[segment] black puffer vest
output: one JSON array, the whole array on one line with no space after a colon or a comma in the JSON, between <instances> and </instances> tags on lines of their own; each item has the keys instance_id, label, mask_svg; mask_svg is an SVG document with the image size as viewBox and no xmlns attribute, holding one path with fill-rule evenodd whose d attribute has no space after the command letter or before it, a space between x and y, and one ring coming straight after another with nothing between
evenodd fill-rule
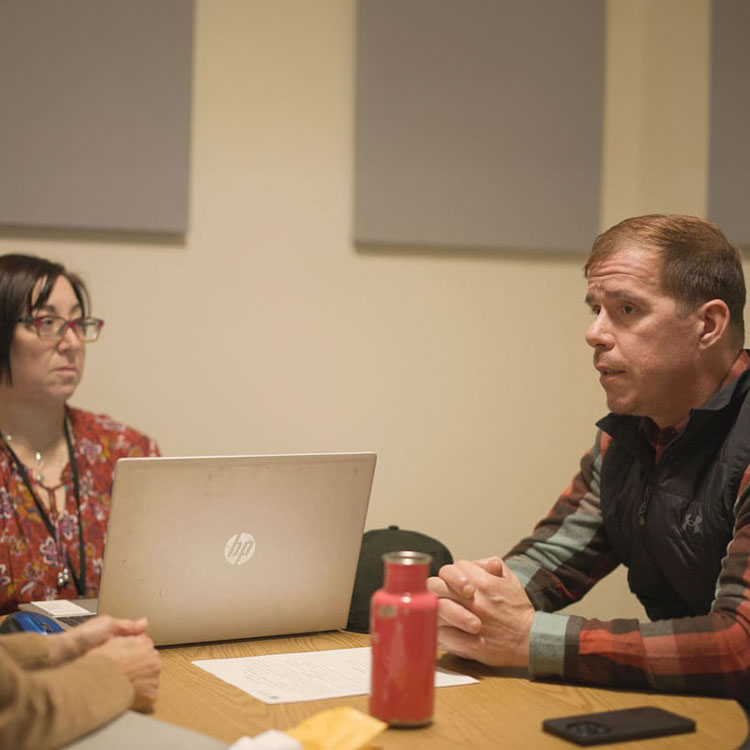
<instances>
[{"instance_id":1,"label":"black puffer vest","mask_svg":"<svg viewBox=\"0 0 750 750\"><path fill-rule=\"evenodd\" d=\"M664 449L658 462L654 462L654 451L640 430L638 417L610 415L599 421L598 426L613 438L602 462L600 496L604 523L612 544L627 567L629 584L652 620L702 615L710 612L721 564L733 532L735 503L740 482L750 459L750 371L746 371L714 395L704 407L692 410L687 428Z\"/></svg>"}]
</instances>

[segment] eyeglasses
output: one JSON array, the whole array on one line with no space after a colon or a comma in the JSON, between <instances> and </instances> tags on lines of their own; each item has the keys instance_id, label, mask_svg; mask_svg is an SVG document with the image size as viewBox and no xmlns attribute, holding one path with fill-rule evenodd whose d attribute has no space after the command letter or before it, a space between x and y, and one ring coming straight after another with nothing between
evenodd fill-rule
<instances>
[{"instance_id":1,"label":"eyeglasses","mask_svg":"<svg viewBox=\"0 0 750 750\"><path fill-rule=\"evenodd\" d=\"M97 340L104 323L101 319L90 317L84 317L71 320L67 320L60 316L52 315L20 318L16 322L30 324L34 326L39 337L44 340L54 340L61 339L65 334L68 328L72 329L83 342L92 342Z\"/></svg>"}]
</instances>

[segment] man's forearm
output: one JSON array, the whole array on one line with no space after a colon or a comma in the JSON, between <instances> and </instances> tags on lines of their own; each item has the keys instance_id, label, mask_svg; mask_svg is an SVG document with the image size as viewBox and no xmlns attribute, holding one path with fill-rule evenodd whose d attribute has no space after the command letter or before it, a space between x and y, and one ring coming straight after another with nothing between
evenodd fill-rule
<instances>
[{"instance_id":1,"label":"man's forearm","mask_svg":"<svg viewBox=\"0 0 750 750\"><path fill-rule=\"evenodd\" d=\"M579 600L595 583L614 569L620 562L610 544L603 525L599 497L599 472L608 441L607 437L598 432L593 448L582 457L579 471L566 489L559 497L549 513L535 528L532 534L513 547L505 557L507 564L523 584L536 609L551 612Z\"/></svg>"},{"instance_id":2,"label":"man's forearm","mask_svg":"<svg viewBox=\"0 0 750 750\"><path fill-rule=\"evenodd\" d=\"M741 613L741 621L729 615L715 613L702 617L644 623L628 619L602 621L573 616L536 612L531 628L529 670L533 678L558 677L568 681L671 692L691 692L744 699L750 694L750 637L745 620L745 613Z\"/></svg>"}]
</instances>

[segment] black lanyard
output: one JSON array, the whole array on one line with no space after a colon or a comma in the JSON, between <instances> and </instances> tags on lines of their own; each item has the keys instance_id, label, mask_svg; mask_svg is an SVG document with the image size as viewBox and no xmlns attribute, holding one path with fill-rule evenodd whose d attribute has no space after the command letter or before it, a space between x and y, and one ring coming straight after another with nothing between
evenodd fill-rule
<instances>
[{"instance_id":1,"label":"black lanyard","mask_svg":"<svg viewBox=\"0 0 750 750\"><path fill-rule=\"evenodd\" d=\"M72 575L74 584L80 597L85 597L86 587L85 582L86 570L85 545L83 535L80 508L80 492L78 471L75 459L74 450L67 419L64 419L64 431L73 477L74 491L79 531L80 576L77 576L69 554L66 548L65 553L68 567ZM3 437L3 442L10 453L25 485L30 494L50 536L55 540L58 550L62 542L58 538L57 532L48 515L34 490L25 467L7 441ZM51 502L55 502L54 497L50 497Z\"/></svg>"}]
</instances>

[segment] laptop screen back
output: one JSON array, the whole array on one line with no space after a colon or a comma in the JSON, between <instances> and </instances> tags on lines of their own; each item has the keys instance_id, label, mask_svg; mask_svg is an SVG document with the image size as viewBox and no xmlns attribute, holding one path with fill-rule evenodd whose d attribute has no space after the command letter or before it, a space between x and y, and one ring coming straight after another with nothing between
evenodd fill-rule
<instances>
[{"instance_id":1,"label":"laptop screen back","mask_svg":"<svg viewBox=\"0 0 750 750\"><path fill-rule=\"evenodd\" d=\"M375 465L375 454L368 453L269 456L123 459L117 463L99 601L98 612L119 617L149 617L149 635L160 645L329 630L345 627Z\"/></svg>"}]
</instances>

